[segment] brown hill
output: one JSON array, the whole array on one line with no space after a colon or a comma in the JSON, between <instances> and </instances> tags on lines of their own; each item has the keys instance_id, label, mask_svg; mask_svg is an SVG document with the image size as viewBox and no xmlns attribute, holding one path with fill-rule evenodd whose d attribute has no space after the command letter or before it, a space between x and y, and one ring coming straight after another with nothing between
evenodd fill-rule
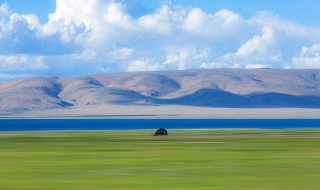
<instances>
[{"instance_id":1,"label":"brown hill","mask_svg":"<svg viewBox=\"0 0 320 190\"><path fill-rule=\"evenodd\" d=\"M70 78L42 77L18 80L0 83L0 112L23 112L31 110L45 110L57 108L64 108L100 105L187 105L195 106L216 107L260 107L301 107L316 108L320 107L320 70L287 70L265 69L211 69L207 70L195 70L148 72L124 73L93 75Z\"/></svg>"}]
</instances>

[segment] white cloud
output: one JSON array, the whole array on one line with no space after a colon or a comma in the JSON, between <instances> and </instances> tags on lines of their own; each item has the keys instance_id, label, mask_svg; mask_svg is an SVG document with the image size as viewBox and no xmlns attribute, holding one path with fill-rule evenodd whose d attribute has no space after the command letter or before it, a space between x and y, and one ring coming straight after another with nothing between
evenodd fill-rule
<instances>
[{"instance_id":1,"label":"white cloud","mask_svg":"<svg viewBox=\"0 0 320 190\"><path fill-rule=\"evenodd\" d=\"M126 12L123 5L120 3L111 3L107 8L107 10L105 14L104 13L104 18L106 22L113 24L120 27L129 28L133 27L132 24L131 18L129 16Z\"/></svg>"},{"instance_id":2,"label":"white cloud","mask_svg":"<svg viewBox=\"0 0 320 190\"><path fill-rule=\"evenodd\" d=\"M0 7L0 17L2 18L8 15L9 15L9 14L11 11L10 12L8 3L3 3Z\"/></svg>"},{"instance_id":3,"label":"white cloud","mask_svg":"<svg viewBox=\"0 0 320 190\"><path fill-rule=\"evenodd\" d=\"M189 49L185 49L179 50L177 52L177 49L172 51L174 51L174 52L167 55L166 59L163 64L163 65L176 64L178 65L178 69L180 70L184 70L186 67L186 61L189 57L190 55L190 51L193 51Z\"/></svg>"},{"instance_id":4,"label":"white cloud","mask_svg":"<svg viewBox=\"0 0 320 190\"><path fill-rule=\"evenodd\" d=\"M268 12L259 12L251 18L246 18L231 10L221 10L214 13L209 13L199 8L189 8L173 5L169 3L163 5L154 11L138 16L132 16L127 9L126 1L122 0L56 0L56 10L50 15L47 23L41 23L36 15L13 13L7 3L0 5L0 57L2 62L0 68L4 68L6 63L9 67L8 72L13 72L13 68L34 74L72 75L81 74L89 74L105 70L109 72L149 70L189 69L200 68L259 68L263 67L278 68L318 68L318 60L317 45L309 46L320 43L320 26L305 26L281 19L278 15ZM15 61L6 58L13 56ZM42 59L38 63L36 58ZM296 54L301 50L300 55Z\"/></svg>"},{"instance_id":5,"label":"white cloud","mask_svg":"<svg viewBox=\"0 0 320 190\"><path fill-rule=\"evenodd\" d=\"M8 38L12 33L16 33L17 34L18 32L22 33L26 33L26 31L30 31L34 36L37 35L37 31L41 26L41 25L37 16L33 14L27 14L29 15L23 14L12 13L10 12L8 4L4 3L6 4L1 5L0 8L0 32L3 37Z\"/></svg>"},{"instance_id":6,"label":"white cloud","mask_svg":"<svg viewBox=\"0 0 320 190\"><path fill-rule=\"evenodd\" d=\"M260 64L249 64L245 65L245 68L248 69L255 69L268 68L268 65Z\"/></svg>"},{"instance_id":7,"label":"white cloud","mask_svg":"<svg viewBox=\"0 0 320 190\"><path fill-rule=\"evenodd\" d=\"M274 30L268 26L264 26L262 29L262 34L254 36L243 44L235 53L229 53L221 57L221 60L225 62L234 63L244 65L241 67L248 68L255 68L253 67L259 68L269 66L267 67L272 67L279 66L279 62L282 60L281 53L277 50L275 41L275 37Z\"/></svg>"},{"instance_id":8,"label":"white cloud","mask_svg":"<svg viewBox=\"0 0 320 190\"><path fill-rule=\"evenodd\" d=\"M239 68L242 66L238 64L232 64L224 62L203 62L200 66L200 68L206 69L215 68Z\"/></svg>"},{"instance_id":9,"label":"white cloud","mask_svg":"<svg viewBox=\"0 0 320 190\"><path fill-rule=\"evenodd\" d=\"M29 30L36 30L40 28L41 26L39 19L36 15L30 14L27 15L14 13L10 17L10 22L11 27L16 24L20 22L24 22Z\"/></svg>"},{"instance_id":10,"label":"white cloud","mask_svg":"<svg viewBox=\"0 0 320 190\"><path fill-rule=\"evenodd\" d=\"M111 57L113 59L117 59L115 60L122 59L127 59L131 57L134 53L134 49L133 48L123 47L124 48L119 48L109 52L108 55L108 57Z\"/></svg>"},{"instance_id":11,"label":"white cloud","mask_svg":"<svg viewBox=\"0 0 320 190\"><path fill-rule=\"evenodd\" d=\"M195 8L190 11L185 20L185 25L186 30L190 32L207 36L216 37L216 38L230 34L235 34L236 30L238 33L240 28L244 23L240 15L237 14L229 10L222 10L217 12L213 14L209 14L205 13L202 9L196 8Z\"/></svg>"},{"instance_id":12,"label":"white cloud","mask_svg":"<svg viewBox=\"0 0 320 190\"><path fill-rule=\"evenodd\" d=\"M80 24L85 24L88 29L94 28L99 26L101 17L106 10L107 9L107 5L106 1L100 0L77 0L77 3L73 0L56 0L56 8L55 12L49 15L49 23L52 22L60 22L62 21L65 25L69 25L73 23Z\"/></svg>"},{"instance_id":13,"label":"white cloud","mask_svg":"<svg viewBox=\"0 0 320 190\"><path fill-rule=\"evenodd\" d=\"M1 5L0 8L0 27L2 28L5 23L6 16L7 17L10 13L10 12L9 8L8 3L5 3Z\"/></svg>"},{"instance_id":14,"label":"white cloud","mask_svg":"<svg viewBox=\"0 0 320 190\"><path fill-rule=\"evenodd\" d=\"M202 49L191 46L188 46L184 47L171 47L166 49L167 55L166 59L163 63L164 66L169 65L175 64L177 69L182 70L186 69L189 65L198 65L198 63L207 58L210 57L210 49Z\"/></svg>"},{"instance_id":15,"label":"white cloud","mask_svg":"<svg viewBox=\"0 0 320 190\"><path fill-rule=\"evenodd\" d=\"M0 55L0 68L1 72L15 71L32 70L42 70L47 68L47 67L43 62L43 57L39 56L18 55Z\"/></svg>"},{"instance_id":16,"label":"white cloud","mask_svg":"<svg viewBox=\"0 0 320 190\"><path fill-rule=\"evenodd\" d=\"M155 63L148 59L143 59L141 60L135 60L130 63L128 67L128 71L130 72L143 71L156 71L161 69L161 66L159 64Z\"/></svg>"},{"instance_id":17,"label":"white cloud","mask_svg":"<svg viewBox=\"0 0 320 190\"><path fill-rule=\"evenodd\" d=\"M185 11L181 9L175 8L177 9L172 9L167 5L163 5L161 8L157 9L155 13L145 15L139 18L138 21L145 29L148 29L159 33L168 34L174 30L172 29L174 29L180 25L183 20L185 15Z\"/></svg>"},{"instance_id":18,"label":"white cloud","mask_svg":"<svg viewBox=\"0 0 320 190\"><path fill-rule=\"evenodd\" d=\"M263 54L267 52L268 51L268 47L272 44L274 35L273 29L270 27L264 27L263 30L263 32L261 36L255 36L242 45L238 50L235 55L238 56L249 56L255 54Z\"/></svg>"},{"instance_id":19,"label":"white cloud","mask_svg":"<svg viewBox=\"0 0 320 190\"><path fill-rule=\"evenodd\" d=\"M192 31L197 31L198 29L202 28L206 19L206 15L204 11L202 9L198 8L194 8L188 15L185 22L185 26L187 30Z\"/></svg>"},{"instance_id":20,"label":"white cloud","mask_svg":"<svg viewBox=\"0 0 320 190\"><path fill-rule=\"evenodd\" d=\"M262 11L257 13L257 15L248 20L248 23L252 25L261 26L269 26L278 31L282 33L284 33L284 37L291 38L295 40L311 41L316 40L320 40L320 36L318 35L313 35L320 32L320 26L304 26L299 24L284 20L279 17L279 15L270 12L264 11Z\"/></svg>"},{"instance_id":21,"label":"white cloud","mask_svg":"<svg viewBox=\"0 0 320 190\"><path fill-rule=\"evenodd\" d=\"M319 70L320 66L320 44L315 44L309 48L305 47L302 48L299 55L297 57L293 57L292 61L293 65L292 67L295 68L303 69L318 68Z\"/></svg>"}]
</instances>

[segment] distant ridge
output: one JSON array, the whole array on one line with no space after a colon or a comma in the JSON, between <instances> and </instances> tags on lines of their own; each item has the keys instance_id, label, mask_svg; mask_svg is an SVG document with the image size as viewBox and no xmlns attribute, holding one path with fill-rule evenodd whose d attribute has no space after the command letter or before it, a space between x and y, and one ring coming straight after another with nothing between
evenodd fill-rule
<instances>
[{"instance_id":1,"label":"distant ridge","mask_svg":"<svg viewBox=\"0 0 320 190\"><path fill-rule=\"evenodd\" d=\"M207 69L205 70L167 71L106 74L83 76L71 78L43 77L24 79L0 83L0 112L7 113L14 113L25 112L35 110L47 110L59 108L69 108L104 105L136 105L145 106L168 105L181 105L211 107L244 108L320 108L320 70L316 69L308 70L288 70L266 69Z\"/></svg>"}]
</instances>

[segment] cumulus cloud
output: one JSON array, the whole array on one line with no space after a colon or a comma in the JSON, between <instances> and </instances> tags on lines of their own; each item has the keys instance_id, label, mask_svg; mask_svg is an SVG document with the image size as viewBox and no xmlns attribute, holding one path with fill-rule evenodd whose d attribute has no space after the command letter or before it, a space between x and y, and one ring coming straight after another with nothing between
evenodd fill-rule
<instances>
[{"instance_id":1,"label":"cumulus cloud","mask_svg":"<svg viewBox=\"0 0 320 190\"><path fill-rule=\"evenodd\" d=\"M267 52L268 50L267 48L272 44L273 40L274 33L272 28L270 27L264 27L263 30L263 32L261 36L255 36L242 45L235 54L235 55L240 56L249 56L255 54L263 54Z\"/></svg>"},{"instance_id":2,"label":"cumulus cloud","mask_svg":"<svg viewBox=\"0 0 320 190\"><path fill-rule=\"evenodd\" d=\"M171 66L173 65L180 70L182 70L186 69L187 65L198 65L199 61L203 60L210 56L210 50L209 48L205 49L198 48L191 46L187 46L185 47L174 47L168 48L166 49L167 55L166 59L163 63L164 66Z\"/></svg>"},{"instance_id":3,"label":"cumulus cloud","mask_svg":"<svg viewBox=\"0 0 320 190\"><path fill-rule=\"evenodd\" d=\"M217 12L213 14L209 14L198 8L193 8L189 13L185 19L185 28L190 32L213 37L219 37L232 34L235 35L236 31L241 28L243 24L244 24L242 19L241 16L229 10L222 10Z\"/></svg>"},{"instance_id":4,"label":"cumulus cloud","mask_svg":"<svg viewBox=\"0 0 320 190\"><path fill-rule=\"evenodd\" d=\"M55 12L49 15L49 22L47 23L58 22L62 22L66 25L74 23L77 24L84 24L89 28L91 28L98 27L100 18L104 13L106 10L106 5L105 1L93 0L77 0L76 4L74 0L56 0L56 8Z\"/></svg>"},{"instance_id":5,"label":"cumulus cloud","mask_svg":"<svg viewBox=\"0 0 320 190\"><path fill-rule=\"evenodd\" d=\"M217 68L241 68L241 65L239 64L224 62L203 62L202 64L201 62L200 68L204 69Z\"/></svg>"},{"instance_id":6,"label":"cumulus cloud","mask_svg":"<svg viewBox=\"0 0 320 190\"><path fill-rule=\"evenodd\" d=\"M320 32L320 26L305 26L295 23L284 20L279 17L279 15L266 11L262 11L257 13L258 14L252 17L252 18L248 20L248 23L252 25L263 26L269 26L278 31L282 33L284 37L288 38L292 38L295 40L312 41L316 40L320 40L320 36L314 34Z\"/></svg>"},{"instance_id":7,"label":"cumulus cloud","mask_svg":"<svg viewBox=\"0 0 320 190\"><path fill-rule=\"evenodd\" d=\"M33 31L38 30L41 26L39 19L36 15L30 14L27 15L14 13L10 17L10 26L13 31L15 26L20 24L22 25L24 24L28 30Z\"/></svg>"},{"instance_id":8,"label":"cumulus cloud","mask_svg":"<svg viewBox=\"0 0 320 190\"><path fill-rule=\"evenodd\" d=\"M220 59L224 61L242 65L242 67L247 68L255 68L268 67L268 66L272 67L276 66L277 68L279 65L274 63L279 63L282 59L280 51L276 47L274 30L270 26L266 26L262 28L262 34L254 36L243 44L235 53L230 53L223 56Z\"/></svg>"},{"instance_id":9,"label":"cumulus cloud","mask_svg":"<svg viewBox=\"0 0 320 190\"><path fill-rule=\"evenodd\" d=\"M153 62L151 60L147 59L143 59L141 60L135 60L130 63L128 67L128 71L130 72L143 71L156 71L161 69L161 65Z\"/></svg>"},{"instance_id":10,"label":"cumulus cloud","mask_svg":"<svg viewBox=\"0 0 320 190\"><path fill-rule=\"evenodd\" d=\"M108 6L105 15L104 13L104 18L107 23L110 23L115 25L116 26L120 27L129 28L133 27L132 24L131 18L130 17L126 12L124 9L124 6L120 3L113 3Z\"/></svg>"},{"instance_id":11,"label":"cumulus cloud","mask_svg":"<svg viewBox=\"0 0 320 190\"><path fill-rule=\"evenodd\" d=\"M43 35L45 26L41 23L36 15L32 14L24 14L12 13L9 9L8 4L3 4L1 9L4 9L0 12L6 12L6 14L2 14L2 16L0 23L1 30L0 31L0 54L18 54L31 55L31 56L36 54L41 55L55 55L64 53L64 54L73 52L77 49L75 44L62 42L57 36L47 36Z\"/></svg>"},{"instance_id":12,"label":"cumulus cloud","mask_svg":"<svg viewBox=\"0 0 320 190\"><path fill-rule=\"evenodd\" d=\"M224 9L210 14L199 8L183 7L171 4L165 4L153 11L147 11L137 16L137 14L132 15L133 4L125 0L76 0L56 0L56 8L54 12L48 15L49 20L45 23L41 23L37 15L13 13L10 9L10 4L6 3L0 6L0 69L11 68L3 71L2 76L11 72L16 68L33 75L51 74L56 75L65 75L88 74L100 72L138 71L207 68L261 68L265 67L280 68L318 68L319 52L317 48L320 43L320 30L320 26L305 26L285 20L273 13L267 12L259 12L250 18L245 18L233 11Z\"/></svg>"},{"instance_id":13,"label":"cumulus cloud","mask_svg":"<svg viewBox=\"0 0 320 190\"><path fill-rule=\"evenodd\" d=\"M5 3L1 5L0 8L0 26L3 27L2 25L5 23L5 19L10 13L10 12L9 8L8 3Z\"/></svg>"},{"instance_id":14,"label":"cumulus cloud","mask_svg":"<svg viewBox=\"0 0 320 190\"><path fill-rule=\"evenodd\" d=\"M134 53L134 49L133 48L123 47L124 48L119 48L111 51L108 53L108 57L109 57L116 60L127 59L131 57Z\"/></svg>"},{"instance_id":15,"label":"cumulus cloud","mask_svg":"<svg viewBox=\"0 0 320 190\"><path fill-rule=\"evenodd\" d=\"M6 56L0 55L0 69L2 72L9 71L15 71L34 70L42 70L47 68L47 67L43 62L43 57L39 56L18 55L4 55Z\"/></svg>"},{"instance_id":16,"label":"cumulus cloud","mask_svg":"<svg viewBox=\"0 0 320 190\"><path fill-rule=\"evenodd\" d=\"M157 9L155 13L151 14L148 14L143 16L138 19L139 24L141 24L144 28L160 33L168 34L173 31L176 27L180 27L179 26L183 20L185 14L184 10L177 8L172 9L172 8L167 5L163 5L161 8Z\"/></svg>"},{"instance_id":17,"label":"cumulus cloud","mask_svg":"<svg viewBox=\"0 0 320 190\"><path fill-rule=\"evenodd\" d=\"M302 48L299 55L297 57L293 57L292 61L293 65L292 67L295 68L305 69L318 68L319 70L320 66L320 44L315 44L309 48L305 47Z\"/></svg>"}]
</instances>

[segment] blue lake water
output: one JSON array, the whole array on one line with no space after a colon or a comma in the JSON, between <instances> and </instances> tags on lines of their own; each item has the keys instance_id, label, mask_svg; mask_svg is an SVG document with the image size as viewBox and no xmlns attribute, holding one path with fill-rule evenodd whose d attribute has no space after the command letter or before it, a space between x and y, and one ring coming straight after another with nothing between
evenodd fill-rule
<instances>
[{"instance_id":1,"label":"blue lake water","mask_svg":"<svg viewBox=\"0 0 320 190\"><path fill-rule=\"evenodd\" d=\"M131 130L154 129L162 128L171 129L227 129L231 128L274 129L292 129L315 128L320 128L320 119L2 119L0 122L0 131L35 131L58 130Z\"/></svg>"}]
</instances>

